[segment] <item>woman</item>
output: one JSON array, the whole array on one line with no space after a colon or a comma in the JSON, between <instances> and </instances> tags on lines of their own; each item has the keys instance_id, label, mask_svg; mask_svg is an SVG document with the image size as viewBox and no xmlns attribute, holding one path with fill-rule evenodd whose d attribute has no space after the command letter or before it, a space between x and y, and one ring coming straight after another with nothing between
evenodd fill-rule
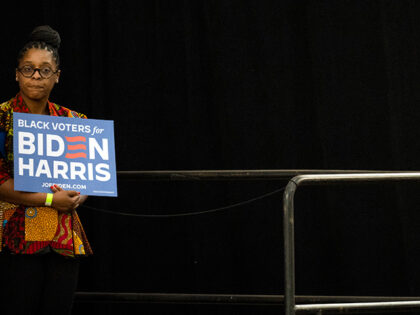
<instances>
[{"instance_id":1,"label":"woman","mask_svg":"<svg viewBox=\"0 0 420 315\"><path fill-rule=\"evenodd\" d=\"M78 257L91 254L90 247L75 209L87 199L75 191L66 191L57 186L51 187L52 193L29 193L14 190L13 170L13 111L36 114L82 118L86 116L50 102L49 97L54 85L59 82L60 75L58 50L61 40L59 34L48 26L39 26L33 30L29 40L20 51L17 59L16 80L19 85L19 92L14 98L0 105L0 262L1 273L0 284L1 314L70 314L73 297L76 288L78 272Z\"/></svg>"}]
</instances>

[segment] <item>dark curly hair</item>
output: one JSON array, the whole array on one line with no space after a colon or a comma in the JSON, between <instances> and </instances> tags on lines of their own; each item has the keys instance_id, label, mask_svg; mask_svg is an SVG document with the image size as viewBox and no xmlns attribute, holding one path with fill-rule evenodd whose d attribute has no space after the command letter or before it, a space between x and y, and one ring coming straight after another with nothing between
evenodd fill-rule
<instances>
[{"instance_id":1,"label":"dark curly hair","mask_svg":"<svg viewBox=\"0 0 420 315\"><path fill-rule=\"evenodd\" d=\"M18 64L28 50L32 48L45 49L51 52L53 56L53 58L56 63L58 69L60 62L59 57L58 50L60 46L61 40L59 33L47 25L39 26L34 28L29 37L29 39L19 52L17 58Z\"/></svg>"}]
</instances>

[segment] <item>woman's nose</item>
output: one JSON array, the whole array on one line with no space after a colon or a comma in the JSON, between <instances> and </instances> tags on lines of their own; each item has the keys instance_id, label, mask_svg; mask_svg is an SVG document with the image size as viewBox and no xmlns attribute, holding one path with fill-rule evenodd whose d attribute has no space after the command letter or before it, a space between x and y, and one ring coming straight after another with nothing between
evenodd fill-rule
<instances>
[{"instance_id":1,"label":"woman's nose","mask_svg":"<svg viewBox=\"0 0 420 315\"><path fill-rule=\"evenodd\" d=\"M40 73L40 69L34 69L34 74L33 72L32 78L36 79L40 79L42 78Z\"/></svg>"}]
</instances>

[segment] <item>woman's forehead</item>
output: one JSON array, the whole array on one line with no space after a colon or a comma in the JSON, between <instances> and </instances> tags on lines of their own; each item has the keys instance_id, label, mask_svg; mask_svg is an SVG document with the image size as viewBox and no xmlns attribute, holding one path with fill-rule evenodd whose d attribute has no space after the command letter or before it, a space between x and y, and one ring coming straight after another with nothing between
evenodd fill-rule
<instances>
[{"instance_id":1,"label":"woman's forehead","mask_svg":"<svg viewBox=\"0 0 420 315\"><path fill-rule=\"evenodd\" d=\"M24 62L36 64L43 64L47 63L51 64L55 64L52 52L48 51L47 49L31 48L24 54L20 61L20 63L24 63Z\"/></svg>"}]
</instances>

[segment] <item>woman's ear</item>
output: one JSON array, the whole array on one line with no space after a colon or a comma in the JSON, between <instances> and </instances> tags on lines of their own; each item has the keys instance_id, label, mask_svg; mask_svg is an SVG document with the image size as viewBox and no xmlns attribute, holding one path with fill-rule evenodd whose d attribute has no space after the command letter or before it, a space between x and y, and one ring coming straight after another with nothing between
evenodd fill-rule
<instances>
[{"instance_id":1,"label":"woman's ear","mask_svg":"<svg viewBox=\"0 0 420 315\"><path fill-rule=\"evenodd\" d=\"M59 83L59 79L61 72L61 70L58 70L56 76L56 83Z\"/></svg>"}]
</instances>

